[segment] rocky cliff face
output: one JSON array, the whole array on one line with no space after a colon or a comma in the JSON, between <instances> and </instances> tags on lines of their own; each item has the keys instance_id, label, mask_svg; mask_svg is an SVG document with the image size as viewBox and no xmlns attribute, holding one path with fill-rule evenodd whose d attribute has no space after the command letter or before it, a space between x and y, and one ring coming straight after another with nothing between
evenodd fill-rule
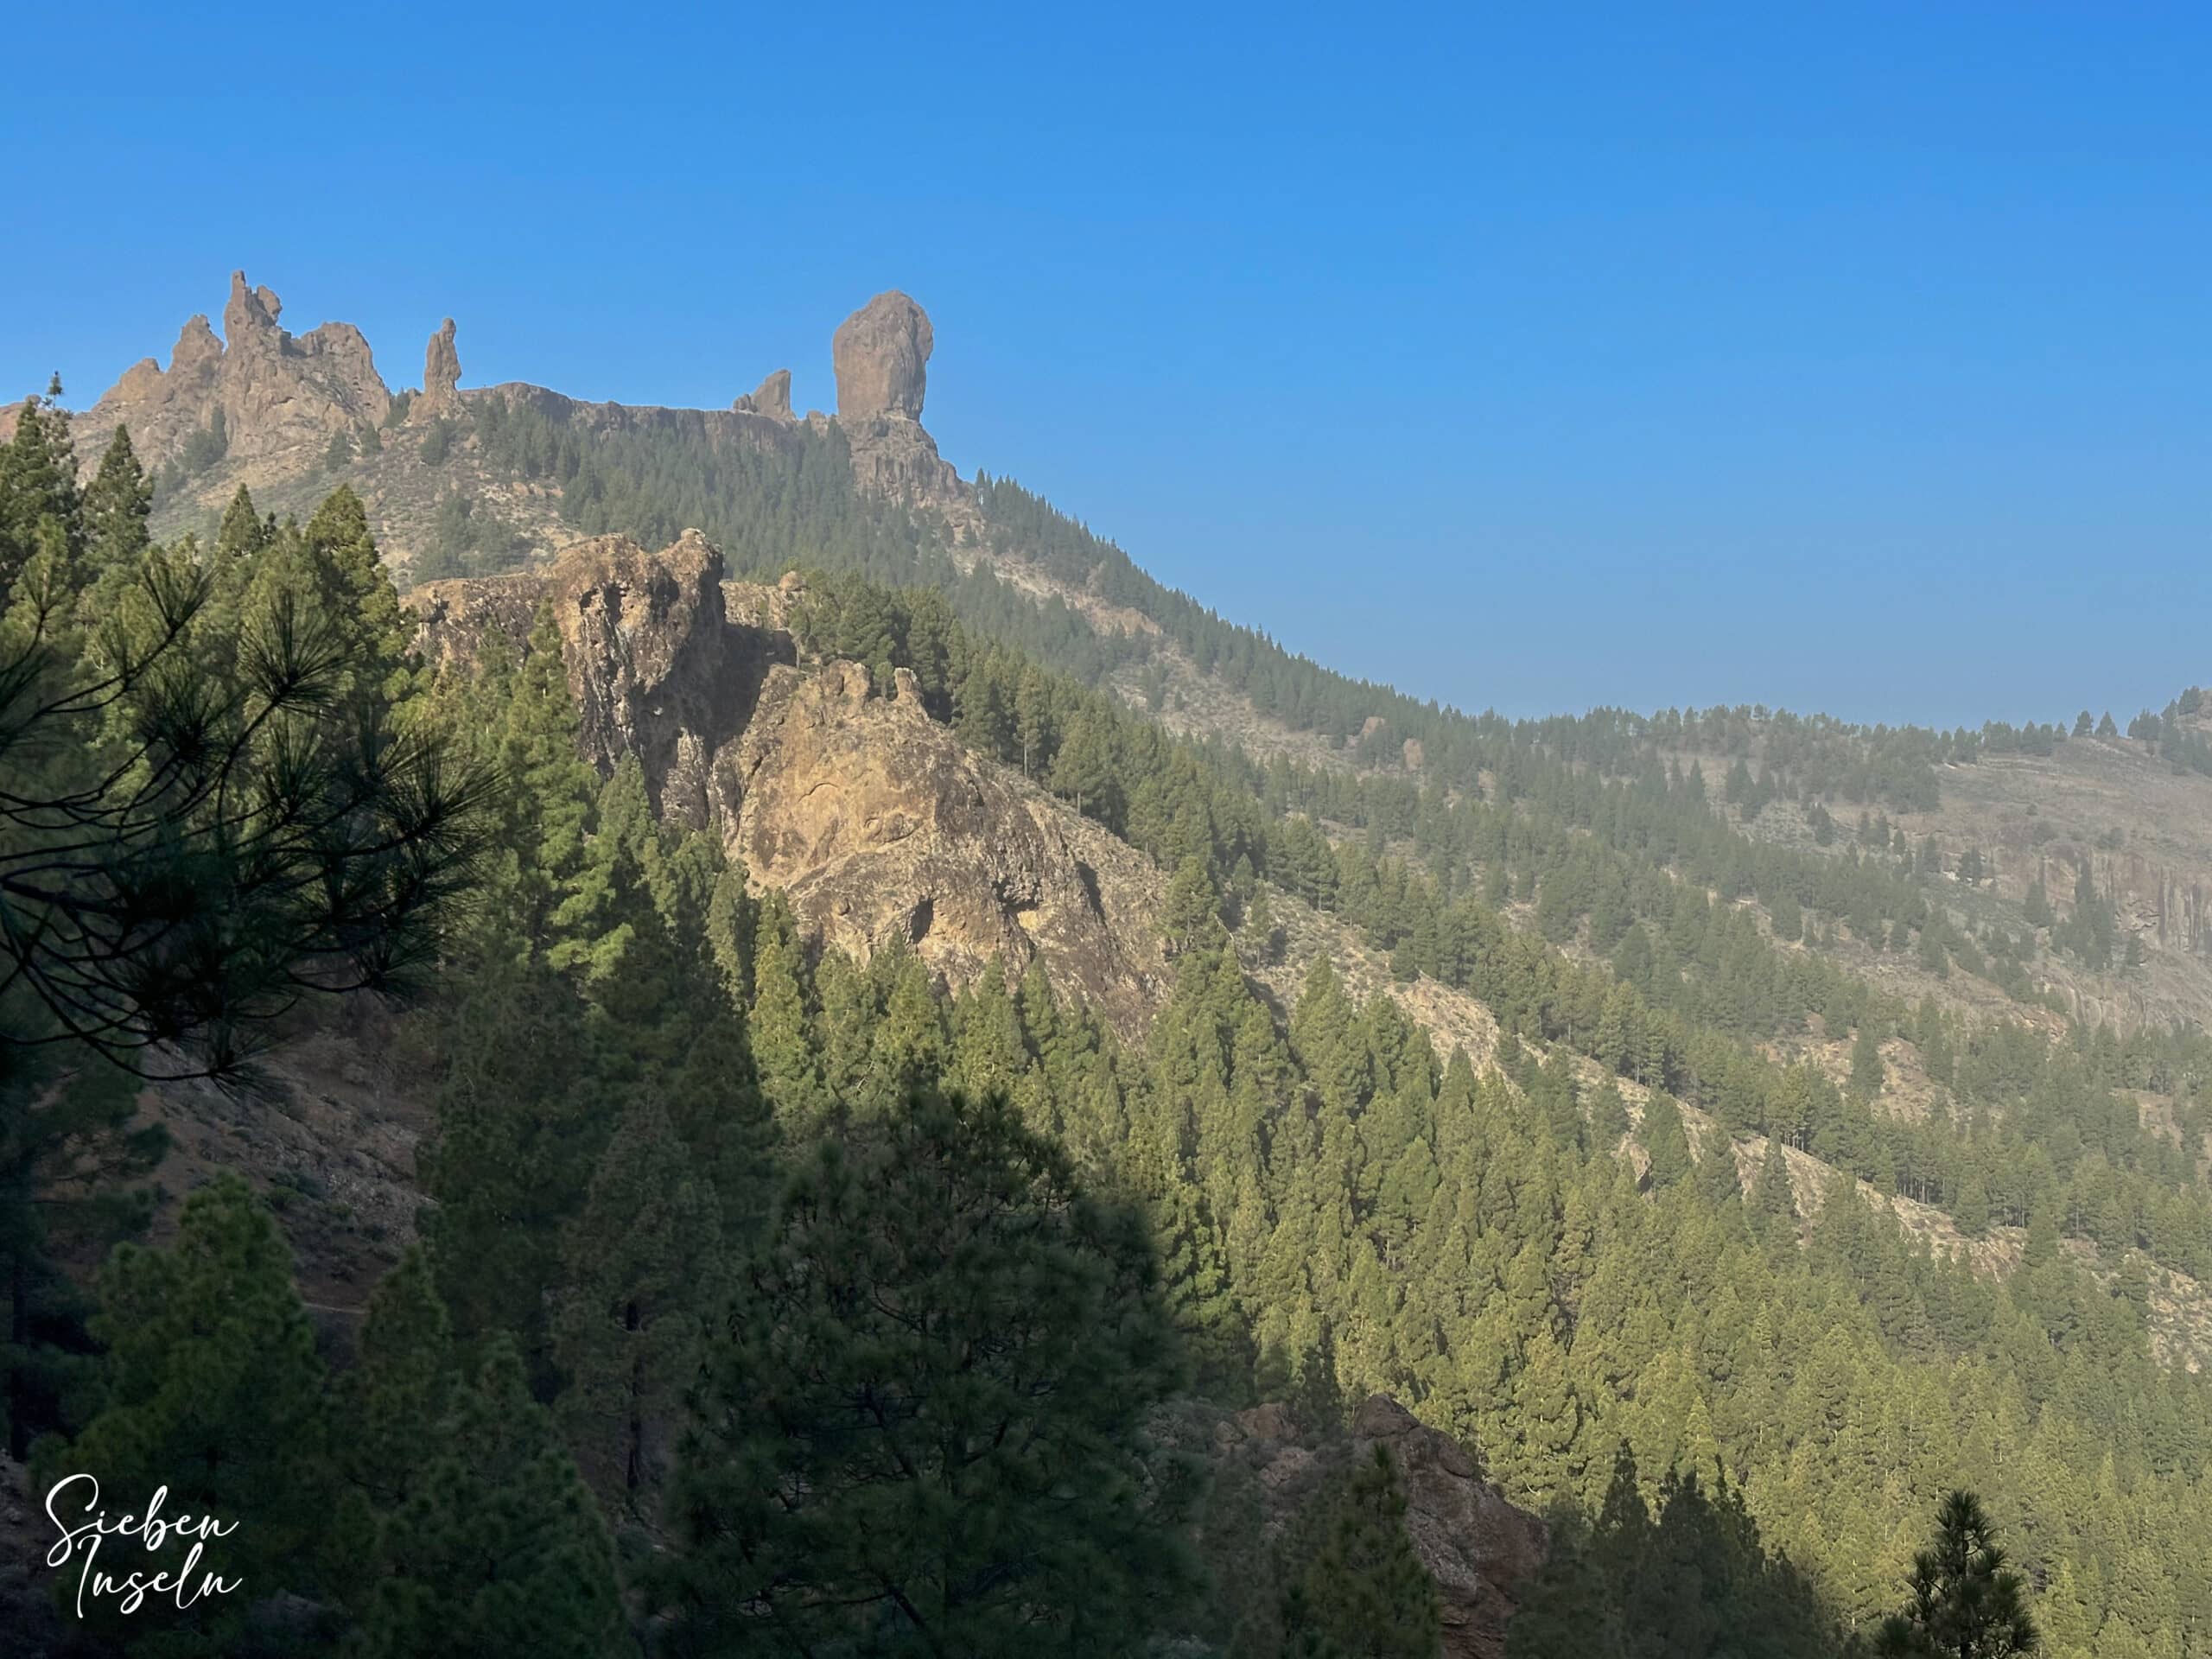
<instances>
[{"instance_id":1,"label":"rocky cliff face","mask_svg":"<svg viewBox=\"0 0 2212 1659\"><path fill-rule=\"evenodd\" d=\"M219 415L231 457L249 461L297 453L308 465L321 456L332 435L380 426L391 410L391 393L375 368L369 345L353 325L334 321L296 337L279 326L283 302L267 287L249 287L243 271L234 273L224 317L225 340L217 340L204 315L188 321L165 371L150 357L126 371L113 388L73 422L80 455L94 461L117 423L128 425L139 455L149 466L180 456L194 432L210 430Z\"/></svg>"},{"instance_id":2,"label":"rocky cliff face","mask_svg":"<svg viewBox=\"0 0 2212 1659\"><path fill-rule=\"evenodd\" d=\"M1142 856L1004 770L976 758L925 711L910 675L878 688L859 663L802 666L782 620L791 592L723 584L721 555L695 531L655 554L623 537L599 537L566 550L550 575L434 582L413 594L426 655L437 663L467 664L494 629L521 649L540 604L552 603L580 715L582 752L605 774L626 753L639 755L657 806L665 816L716 832L760 887L781 887L813 936L860 956L901 938L951 984L968 983L996 956L1016 975L1039 957L1056 983L1133 1033L1165 988L1160 950L1152 934L1160 879Z\"/></svg>"},{"instance_id":3,"label":"rocky cliff face","mask_svg":"<svg viewBox=\"0 0 2212 1659\"><path fill-rule=\"evenodd\" d=\"M920 505L938 505L962 498L964 486L920 423L926 388L926 365L934 347L933 330L925 312L906 294L893 289L880 295L847 318L833 336L833 353L838 391L838 421L849 443L856 486L864 493Z\"/></svg>"},{"instance_id":4,"label":"rocky cliff face","mask_svg":"<svg viewBox=\"0 0 2212 1659\"><path fill-rule=\"evenodd\" d=\"M1389 1448L1408 1501L1404 1522L1417 1555L1438 1587L1443 1614L1443 1651L1448 1659L1503 1659L1506 1624L1548 1552L1548 1531L1543 1521L1516 1507L1484 1479L1465 1449L1443 1433L1421 1424L1394 1398L1378 1394L1365 1401L1354 1416L1349 1437L1313 1441L1284 1406L1271 1403L1215 1421L1206 1455L1223 1479L1253 1482L1257 1490L1263 1539L1276 1537L1332 1476L1367 1461L1377 1444Z\"/></svg>"},{"instance_id":5,"label":"rocky cliff face","mask_svg":"<svg viewBox=\"0 0 2212 1659\"><path fill-rule=\"evenodd\" d=\"M734 402L733 408L739 412L763 415L779 422L789 423L794 419L791 399L791 373L787 368L769 372L753 393L743 395Z\"/></svg>"}]
</instances>

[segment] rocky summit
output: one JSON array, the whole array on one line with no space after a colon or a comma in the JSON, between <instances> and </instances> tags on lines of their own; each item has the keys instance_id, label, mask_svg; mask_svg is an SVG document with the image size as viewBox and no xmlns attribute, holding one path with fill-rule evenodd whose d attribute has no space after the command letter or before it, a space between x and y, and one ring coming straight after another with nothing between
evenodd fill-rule
<instances>
[{"instance_id":1,"label":"rocky summit","mask_svg":"<svg viewBox=\"0 0 2212 1659\"><path fill-rule=\"evenodd\" d=\"M838 418L851 445L856 484L872 494L923 504L935 504L959 493L959 480L920 423L926 387L926 365L935 344L931 322L920 306L901 291L882 292L839 325L833 343L838 395Z\"/></svg>"},{"instance_id":2,"label":"rocky summit","mask_svg":"<svg viewBox=\"0 0 2212 1659\"><path fill-rule=\"evenodd\" d=\"M77 423L103 438L118 424L127 424L140 455L150 465L182 457L195 434L213 434L232 456L242 461L325 447L332 436L381 426L391 410L391 394L377 370L368 342L352 324L329 321L298 337L280 327L283 302L270 288L249 286L245 272L237 271L223 315L224 339L217 340L205 315L194 316L183 327L166 372L150 357L132 366Z\"/></svg>"},{"instance_id":3,"label":"rocky summit","mask_svg":"<svg viewBox=\"0 0 2212 1659\"><path fill-rule=\"evenodd\" d=\"M583 753L605 776L627 754L639 757L652 797L665 817L715 831L760 890L782 889L812 937L862 957L895 940L906 942L950 985L972 983L995 957L1014 975L1040 957L1054 982L1133 1033L1164 990L1162 952L1153 930L1161 880L1148 860L1013 772L978 758L925 711L905 669L880 686L857 661L800 664L798 645L783 622L804 590L724 582L721 555L695 531L656 553L624 537L595 537L564 550L548 574L433 582L411 594L427 658L444 666L467 667L494 632L523 652L538 607L550 603L560 630Z\"/></svg>"}]
</instances>

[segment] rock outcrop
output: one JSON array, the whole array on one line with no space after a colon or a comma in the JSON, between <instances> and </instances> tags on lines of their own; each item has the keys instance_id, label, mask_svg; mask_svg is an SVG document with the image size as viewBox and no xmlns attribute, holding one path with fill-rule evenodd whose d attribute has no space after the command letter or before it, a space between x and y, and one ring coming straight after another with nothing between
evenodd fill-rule
<instances>
[{"instance_id":1,"label":"rock outcrop","mask_svg":"<svg viewBox=\"0 0 2212 1659\"><path fill-rule=\"evenodd\" d=\"M716 832L760 887L783 888L810 934L861 957L901 938L950 984L969 983L995 956L1016 976L1039 956L1054 981L1133 1033L1165 988L1154 928L1160 878L1139 854L1004 770L976 758L930 714L910 673L879 688L861 664L835 660L803 672L784 620L796 592L723 583L721 555L694 531L655 554L623 537L599 537L565 550L550 575L434 582L411 594L426 654L438 663L470 663L493 630L522 648L540 605L552 602L586 757L605 775L627 753L640 758L651 796L664 816Z\"/></svg>"},{"instance_id":2,"label":"rock outcrop","mask_svg":"<svg viewBox=\"0 0 2212 1659\"><path fill-rule=\"evenodd\" d=\"M926 365L933 348L933 330L923 308L901 291L881 293L845 320L834 334L833 353L838 393L837 421L849 439L855 483L864 493L918 505L938 505L961 498L961 482L920 423L926 387Z\"/></svg>"},{"instance_id":3,"label":"rock outcrop","mask_svg":"<svg viewBox=\"0 0 2212 1659\"><path fill-rule=\"evenodd\" d=\"M383 424L391 401L363 335L350 323L327 323L296 338L279 325L283 302L268 287L249 287L243 272L235 272L224 315L225 340L217 340L204 315L188 321L164 372L152 358L133 365L90 410L74 418L79 450L96 457L116 423L128 424L140 459L151 467L181 455L195 434L220 430L231 457L251 461L296 451L311 457L326 448L331 435Z\"/></svg>"},{"instance_id":4,"label":"rock outcrop","mask_svg":"<svg viewBox=\"0 0 2212 1659\"><path fill-rule=\"evenodd\" d=\"M1276 1403L1224 1416L1213 1424L1208 1457L1229 1478L1252 1481L1257 1490L1263 1538L1277 1537L1331 1478L1370 1458L1375 1446L1387 1446L1399 1471L1407 1500L1405 1523L1416 1554L1437 1586L1443 1611L1443 1650L1449 1659L1503 1659L1506 1625L1521 1599L1523 1586L1541 1567L1548 1552L1548 1531L1542 1520L1516 1507L1482 1478L1475 1462L1455 1440L1421 1423L1390 1395L1369 1396L1353 1417L1350 1435L1317 1441L1304 1435L1293 1413Z\"/></svg>"},{"instance_id":5,"label":"rock outcrop","mask_svg":"<svg viewBox=\"0 0 2212 1659\"><path fill-rule=\"evenodd\" d=\"M741 396L734 402L733 408L740 412L760 414L783 423L791 423L795 420L791 402L791 373L788 369L779 369L768 373L753 393Z\"/></svg>"},{"instance_id":6,"label":"rock outcrop","mask_svg":"<svg viewBox=\"0 0 2212 1659\"><path fill-rule=\"evenodd\" d=\"M423 391L410 410L409 420L427 419L449 413L459 407L457 389L461 369L455 345L455 323L449 316L427 342Z\"/></svg>"},{"instance_id":7,"label":"rock outcrop","mask_svg":"<svg viewBox=\"0 0 2212 1659\"><path fill-rule=\"evenodd\" d=\"M880 294L843 321L832 340L840 420L855 422L883 416L918 421L925 396L927 361L933 350L933 330L923 308L904 292L891 290Z\"/></svg>"}]
</instances>

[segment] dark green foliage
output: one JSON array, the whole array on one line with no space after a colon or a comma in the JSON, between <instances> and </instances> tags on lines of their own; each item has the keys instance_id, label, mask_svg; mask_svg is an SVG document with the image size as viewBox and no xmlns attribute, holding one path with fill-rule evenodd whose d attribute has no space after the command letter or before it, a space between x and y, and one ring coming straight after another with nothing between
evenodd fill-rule
<instances>
[{"instance_id":1,"label":"dark green foliage","mask_svg":"<svg viewBox=\"0 0 2212 1659\"><path fill-rule=\"evenodd\" d=\"M599 1659L624 1651L611 1550L591 1497L556 1437L548 1414L530 1395L520 1359L505 1343L495 1343L474 1382L452 1387L448 1414L417 1425L428 1446L413 1491L386 1518L378 1535L375 1578L347 1653L366 1659Z\"/></svg>"},{"instance_id":2,"label":"dark green foliage","mask_svg":"<svg viewBox=\"0 0 2212 1659\"><path fill-rule=\"evenodd\" d=\"M1405 1497L1388 1448L1377 1445L1370 1462L1353 1470L1338 1491L1324 1500L1318 1543L1286 1591L1281 1627L1287 1653L1327 1659L1432 1659L1441 1653L1440 1612L1436 1586L1420 1561L1404 1528Z\"/></svg>"},{"instance_id":3,"label":"dark green foliage","mask_svg":"<svg viewBox=\"0 0 2212 1659\"><path fill-rule=\"evenodd\" d=\"M168 1653L231 1654L253 1603L283 1590L315 1594L338 1564L321 1556L334 1489L323 1402L324 1375L307 1315L294 1285L290 1252L272 1219L240 1179L227 1173L187 1201L172 1249L120 1247L100 1273L93 1334L106 1344L105 1403L71 1446L49 1445L37 1461L41 1487L80 1471L98 1479L100 1504L115 1513L140 1510L158 1487L168 1488L168 1513L215 1516L237 1530L207 1543L192 1582L208 1571L250 1586L250 1594L206 1595L184 1613L162 1607L158 1622L124 1615L113 1597L84 1599L86 1622L113 1637L147 1637ZM101 1571L181 1571L194 1539L175 1534L150 1553L136 1542L127 1567L115 1549L99 1563ZM78 1585L75 1573L56 1580L56 1593L73 1607ZM81 1483L72 1491L89 1511L92 1491Z\"/></svg>"},{"instance_id":4,"label":"dark green foliage","mask_svg":"<svg viewBox=\"0 0 2212 1659\"><path fill-rule=\"evenodd\" d=\"M697 1370L703 1337L721 1296L722 1256L718 1212L713 1191L693 1178L683 1147L652 1090L638 1090L601 1158L567 1243L566 1294L554 1322L554 1356L566 1382L560 1416L585 1478L608 1510L642 1520L655 1516L686 1392Z\"/></svg>"},{"instance_id":5,"label":"dark green foliage","mask_svg":"<svg viewBox=\"0 0 2212 1659\"><path fill-rule=\"evenodd\" d=\"M25 785L0 803L0 948L12 987L51 1033L139 1071L226 1071L239 1065L275 1018L308 993L404 983L434 951L438 928L467 882L478 845L485 782L398 713L404 630L355 500L341 491L301 534L282 536L244 569L219 572L156 549L118 592L93 639L73 638L55 566L43 556L27 569L0 628L0 758Z\"/></svg>"},{"instance_id":6,"label":"dark green foliage","mask_svg":"<svg viewBox=\"0 0 2212 1659\"><path fill-rule=\"evenodd\" d=\"M44 553L64 584L73 584L86 536L66 416L48 399L30 398L21 407L16 431L7 446L0 447L0 596L8 595L35 558Z\"/></svg>"},{"instance_id":7,"label":"dark green foliage","mask_svg":"<svg viewBox=\"0 0 2212 1659\"><path fill-rule=\"evenodd\" d=\"M62 1071L56 1052L0 1046L0 1264L10 1307L5 1341L0 1343L0 1417L10 1455L21 1461L38 1433L69 1421L68 1403L91 1382L93 1367L84 1338L82 1296L55 1262L61 1251L81 1256L139 1230L152 1196L136 1184L153 1170L168 1145L164 1127L139 1119L135 1079L105 1065Z\"/></svg>"},{"instance_id":8,"label":"dark green foliage","mask_svg":"<svg viewBox=\"0 0 2212 1659\"><path fill-rule=\"evenodd\" d=\"M87 579L96 582L111 571L125 581L137 569L151 543L147 526L154 494L152 484L140 466L125 429L119 425L81 499Z\"/></svg>"},{"instance_id":9,"label":"dark green foliage","mask_svg":"<svg viewBox=\"0 0 2212 1659\"><path fill-rule=\"evenodd\" d=\"M743 1270L727 1332L713 1344L697 1430L686 1440L672 1510L685 1554L671 1587L685 1651L1127 1655L1175 1607L1185 1578L1176 1529L1184 1502L1174 1482L1149 1481L1135 1452L1139 1421L1175 1381L1174 1344L1160 1306L1149 1249L1134 1217L1084 1196L1057 1150L1022 1129L1004 1104L923 1093L903 1109L822 1147L785 1189L769 1237Z\"/></svg>"},{"instance_id":10,"label":"dark green foliage","mask_svg":"<svg viewBox=\"0 0 2212 1659\"><path fill-rule=\"evenodd\" d=\"M1883 1656L1929 1656L1933 1659L2000 1659L2036 1650L2038 1634L2026 1608L2026 1586L2019 1574L2012 1571L1975 1496L1963 1491L1948 1493L1938 1510L1936 1541L1915 1558L1910 1606L1882 1625L1877 1650Z\"/></svg>"},{"instance_id":11,"label":"dark green foliage","mask_svg":"<svg viewBox=\"0 0 2212 1659\"><path fill-rule=\"evenodd\" d=\"M1508 1630L1508 1659L1805 1659L1808 1656L1845 1656L1859 1651L1803 1575L1765 1546L1738 1494L1707 1495L1695 1476L1669 1476L1659 1484L1656 1515L1645 1506L1633 1459L1623 1452L1594 1522L1573 1514L1555 1515L1550 1554Z\"/></svg>"},{"instance_id":12,"label":"dark green foliage","mask_svg":"<svg viewBox=\"0 0 2212 1659\"><path fill-rule=\"evenodd\" d=\"M475 498L453 488L440 498L433 513L427 540L410 566L411 580L417 584L444 579L493 574L519 565L527 552L529 542L500 520L496 512Z\"/></svg>"},{"instance_id":13,"label":"dark green foliage","mask_svg":"<svg viewBox=\"0 0 2212 1659\"><path fill-rule=\"evenodd\" d=\"M236 1074L293 1007L319 991L415 983L435 950L473 866L485 786L434 734L411 728L396 610L359 512L338 502L304 531L260 525L243 495L216 557L147 543L148 490L126 435L118 430L79 498L58 413L30 409L0 459L0 765L10 782L0 815L0 1272L10 1308L0 1357L8 1446L20 1457L37 1433L79 1428L100 1399L84 1298L57 1263L65 1252L84 1261L145 1219L152 1196L139 1185L163 1153L164 1132L137 1117L138 1077ZM156 1433L154 1372L186 1367L194 1348L136 1357L134 1316L155 1306L168 1257L127 1256L110 1269L107 1325L127 1377L102 1421L128 1403L136 1435ZM226 1273L277 1275L228 1196L200 1214ZM219 1293L195 1280L162 1293L213 1306ZM298 1446L308 1480L320 1451L305 1427Z\"/></svg>"},{"instance_id":14,"label":"dark green foliage","mask_svg":"<svg viewBox=\"0 0 2212 1659\"><path fill-rule=\"evenodd\" d=\"M1641 1136L1649 1158L1649 1178L1654 1186L1671 1186L1687 1179L1692 1172L1692 1153L1678 1103L1663 1091L1654 1094L1647 1103Z\"/></svg>"},{"instance_id":15,"label":"dark green foliage","mask_svg":"<svg viewBox=\"0 0 2212 1659\"><path fill-rule=\"evenodd\" d=\"M259 518L246 485L241 484L231 500L219 524L215 546L219 560L226 561L245 557L259 552L276 534L275 521Z\"/></svg>"}]
</instances>

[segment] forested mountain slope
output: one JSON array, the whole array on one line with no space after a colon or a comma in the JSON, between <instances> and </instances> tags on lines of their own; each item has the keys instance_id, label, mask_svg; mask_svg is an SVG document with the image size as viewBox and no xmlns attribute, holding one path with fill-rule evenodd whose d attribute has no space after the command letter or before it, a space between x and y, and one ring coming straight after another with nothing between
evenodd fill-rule
<instances>
[{"instance_id":1,"label":"forested mountain slope","mask_svg":"<svg viewBox=\"0 0 2212 1659\"><path fill-rule=\"evenodd\" d=\"M1758 709L1473 718L1337 677L1154 584L1123 555L1010 483L953 476L919 425L927 319L884 296L838 333L839 416L797 420L775 376L728 412L626 410L522 388L461 391L451 334L433 338L422 397L391 397L346 335L295 342L241 281L229 332L261 343L131 375L75 427L89 500L136 464L98 426L143 418L164 480L153 524L205 533L176 556L253 594L327 568L323 601L422 650L387 696L508 779L498 866L447 978L397 1042L436 1294L467 1344L504 1332L615 1529L654 1541L679 1392L658 1380L624 1464L583 1391L607 1357L550 1310L599 1270L649 1167L694 1172L685 1238L758 1239L770 1186L832 1126L893 1122L902 1090L934 1080L1011 1098L1023 1124L1142 1216L1200 1397L1224 1408L1285 1399L1319 1423L1381 1392L1471 1447L1510 1497L1554 1514L1558 1547L1512 1642L1531 1657L1601 1649L1663 1541L1751 1535L1749 1566L1706 1581L1708 1617L1833 1648L1891 1605L1936 1492L1971 1485L2005 1518L2059 1654L2199 1654L2212 1638L2201 1552L2212 1535L2212 1401L2201 1370L2212 1250L2196 868L2195 702L2108 733L1869 731ZM397 1205L340 1249L297 1224L343 1230L328 1194L291 1183L295 1243L367 1275L407 1242ZM346 1080L306 1134L202 1138L200 1166L304 1166L346 1129ZM1183 1635L1256 1659L1293 1612L1264 1604L1179 1618ZM411 623L371 578L379 525L418 578ZM1257 1546L1220 1516L1200 1529L1218 1562ZM52 420L33 410L8 452L25 475ZM302 530L266 514L345 482ZM129 556L86 531L86 569L125 570ZM37 1405L54 1427L79 1427L59 1392ZM41 1280L65 1334L70 1294Z\"/></svg>"}]
</instances>

